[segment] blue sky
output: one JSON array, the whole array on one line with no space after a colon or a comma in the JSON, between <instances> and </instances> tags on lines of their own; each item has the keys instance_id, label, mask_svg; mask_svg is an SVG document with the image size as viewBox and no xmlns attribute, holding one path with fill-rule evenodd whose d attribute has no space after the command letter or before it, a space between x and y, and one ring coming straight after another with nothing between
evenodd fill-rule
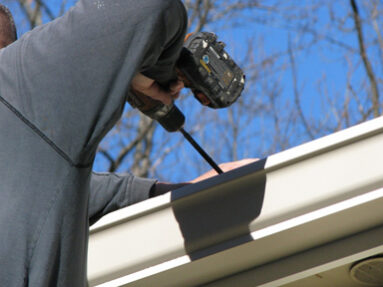
<instances>
[{"instance_id":1,"label":"blue sky","mask_svg":"<svg viewBox=\"0 0 383 287\"><path fill-rule=\"evenodd\" d=\"M233 113L237 112L236 120L241 131L236 150L237 157L261 157L310 140L298 120L289 124L290 110L294 103L294 89L290 57L287 52L289 44L293 49L296 71L297 85L303 112L307 120L317 125L322 122L329 126L317 132L315 138L327 134L335 126L336 118L328 101L334 102L338 108L343 105L344 99L348 92L346 82L348 75L354 89L363 104L366 98L365 72L360 58L355 54L358 50L356 34L352 31L353 23L347 15L350 11L347 1L308 1L284 1L277 12L265 10L248 10L239 15L206 26L204 30L215 32L227 44L226 48L236 61L241 64L249 77L257 73L255 81L248 85L242 96L244 104L254 105L254 114L241 114L240 107L235 104L231 107ZM225 130L225 124L230 111L213 111L200 106L191 96L179 104L186 116L186 129L191 131L198 130L195 134L196 138L211 155L219 162L233 160L231 144L225 144L225 132L230 135L229 129ZM187 179L209 168L198 155L180 135L173 133L160 148L164 149L176 146L178 152L163 162L163 171L159 176L175 180ZM369 45L368 51L373 63L374 72L382 79L381 51L374 48L378 45ZM274 106L279 118L281 131L276 131L275 122L270 110L262 109L262 105L270 105L270 99L264 96L274 88L276 95ZM341 24L330 21L328 9L326 3L333 3L332 15L346 20L342 24L343 32L337 27ZM367 44L372 44L374 32L368 22L364 30ZM261 66L260 63L273 55L280 55L274 60L274 66ZM28 25L16 16L20 34L28 30ZM56 0L48 1L53 14L57 14L60 8ZM12 0L7 1L15 15L21 15L17 4ZM288 146L279 146L274 139L278 136L287 138ZM105 167L105 161L98 156L95 168L102 171ZM159 129L156 134L158 143L169 136ZM245 56L251 54L257 69L249 68L249 61ZM309 5L318 5L318 9L314 13L304 9ZM209 118L217 116L222 119L220 123L209 121ZM318 34L314 37L311 33L302 33L302 27ZM338 42L345 46L351 47L352 52L333 42ZM248 54L248 42L252 42L252 48ZM351 125L359 120L356 113ZM361 4L360 9L363 17L366 13ZM349 105L355 109L356 102L352 101ZM277 0L263 1L270 5ZM180 172L171 167L178 164ZM297 6L302 9L290 9L290 6ZM75 1L68 1L67 8ZM306 46L301 50L294 49L301 46ZM292 109L291 113L296 113L296 109ZM256 111L256 104L261 107ZM342 128L346 126L344 122Z\"/></svg>"}]
</instances>

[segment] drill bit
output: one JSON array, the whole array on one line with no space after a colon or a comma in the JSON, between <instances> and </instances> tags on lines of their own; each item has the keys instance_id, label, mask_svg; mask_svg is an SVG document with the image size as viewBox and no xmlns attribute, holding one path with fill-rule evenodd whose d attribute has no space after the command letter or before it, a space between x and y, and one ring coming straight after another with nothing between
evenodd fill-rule
<instances>
[{"instance_id":1,"label":"drill bit","mask_svg":"<svg viewBox=\"0 0 383 287\"><path fill-rule=\"evenodd\" d=\"M220 168L213 160L201 147L192 137L191 135L182 128L179 129L179 130L183 135L191 144L200 154L211 166L218 174L222 174L223 172Z\"/></svg>"}]
</instances>

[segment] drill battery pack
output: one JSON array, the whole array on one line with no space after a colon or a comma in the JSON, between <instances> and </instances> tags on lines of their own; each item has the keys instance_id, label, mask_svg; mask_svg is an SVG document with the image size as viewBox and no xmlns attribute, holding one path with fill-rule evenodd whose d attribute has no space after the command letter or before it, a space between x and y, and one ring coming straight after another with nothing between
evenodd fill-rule
<instances>
[{"instance_id":1,"label":"drill battery pack","mask_svg":"<svg viewBox=\"0 0 383 287\"><path fill-rule=\"evenodd\" d=\"M177 64L178 68L187 80L188 84L195 94L201 92L209 99L210 103L208 106L212 108L223 108L229 106L236 101L243 91L245 83L245 76L240 67L236 64L225 50L225 44L221 42L217 41L217 37L214 33L204 32L199 32L191 35L186 40Z\"/></svg>"}]
</instances>

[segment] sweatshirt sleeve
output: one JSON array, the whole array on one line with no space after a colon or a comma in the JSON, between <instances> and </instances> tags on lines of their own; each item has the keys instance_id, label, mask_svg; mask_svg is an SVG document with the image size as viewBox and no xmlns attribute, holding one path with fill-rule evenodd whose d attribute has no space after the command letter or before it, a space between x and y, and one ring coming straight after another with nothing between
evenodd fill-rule
<instances>
[{"instance_id":1,"label":"sweatshirt sleeve","mask_svg":"<svg viewBox=\"0 0 383 287\"><path fill-rule=\"evenodd\" d=\"M126 100L126 96L131 80L137 72L142 72L157 80L170 80L174 75L174 66L182 45L187 23L186 11L180 0L79 0L75 6L62 16L25 34L17 41L0 52L0 73L7 79L17 79L17 85L12 80L3 82L0 91L10 105L64 157L76 166L89 166L92 162L98 144L121 116Z\"/></svg>"},{"instance_id":2,"label":"sweatshirt sleeve","mask_svg":"<svg viewBox=\"0 0 383 287\"><path fill-rule=\"evenodd\" d=\"M124 174L110 173L97 173L93 172L91 178L90 185L89 210L89 221L90 225L94 223L103 216L111 212L149 198L149 194L151 187L155 184L156 180L137 177L128 173Z\"/></svg>"}]
</instances>

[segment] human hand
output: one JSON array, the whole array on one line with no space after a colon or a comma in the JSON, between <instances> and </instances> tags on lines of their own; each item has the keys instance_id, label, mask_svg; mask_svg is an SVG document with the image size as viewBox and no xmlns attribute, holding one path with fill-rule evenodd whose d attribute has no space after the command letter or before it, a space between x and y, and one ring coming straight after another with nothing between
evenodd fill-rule
<instances>
[{"instance_id":1,"label":"human hand","mask_svg":"<svg viewBox=\"0 0 383 287\"><path fill-rule=\"evenodd\" d=\"M217 175L216 171L212 169L204 174L191 181L182 183L177 183L157 182L153 187L150 193L150 197L154 197L168 192L184 186L204 180ZM259 159L255 159L251 158L249 159L245 159L237 161L220 164L219 167L225 172L232 170L251 163L256 161Z\"/></svg>"},{"instance_id":2,"label":"human hand","mask_svg":"<svg viewBox=\"0 0 383 287\"><path fill-rule=\"evenodd\" d=\"M191 83L187 78L181 71L180 69L176 68L177 75L179 80L183 82L184 86L184 87L189 88L191 89L194 96L202 105L207 106L210 104L210 101L206 95L201 92L197 90L192 88L192 84Z\"/></svg>"},{"instance_id":3,"label":"human hand","mask_svg":"<svg viewBox=\"0 0 383 287\"><path fill-rule=\"evenodd\" d=\"M166 105L171 105L172 101L178 98L180 92L184 86L183 82L179 80L170 83L168 90L162 87L153 79L147 77L140 73L137 73L133 78L131 82L131 90L135 91L145 95L153 99L160 101Z\"/></svg>"},{"instance_id":4,"label":"human hand","mask_svg":"<svg viewBox=\"0 0 383 287\"><path fill-rule=\"evenodd\" d=\"M222 171L226 172L240 167L251 163L256 161L259 160L254 158L250 158L248 159L244 159L237 161L229 162L221 164L219 164L219 166L222 170ZM217 172L213 169L209 171L189 182L194 183L195 183L206 179L217 175Z\"/></svg>"}]
</instances>

